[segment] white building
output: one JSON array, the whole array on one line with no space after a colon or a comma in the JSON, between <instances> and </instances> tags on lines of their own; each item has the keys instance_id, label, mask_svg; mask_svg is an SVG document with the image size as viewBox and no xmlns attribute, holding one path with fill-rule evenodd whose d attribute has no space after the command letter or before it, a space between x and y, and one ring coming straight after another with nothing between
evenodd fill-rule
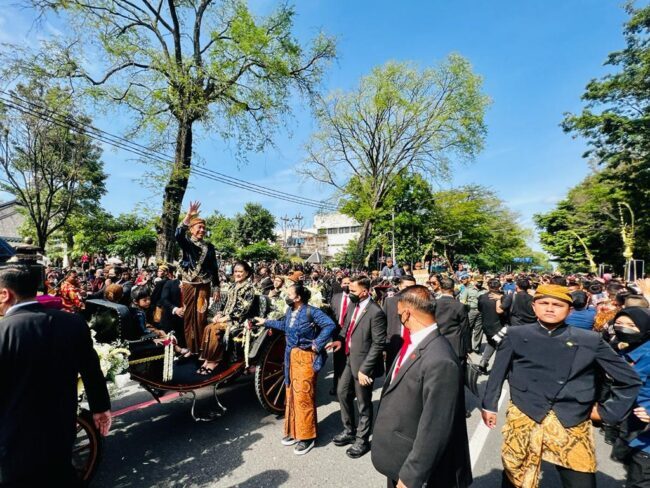
<instances>
[{"instance_id":1,"label":"white building","mask_svg":"<svg viewBox=\"0 0 650 488\"><path fill-rule=\"evenodd\" d=\"M362 226L354 219L346 215L339 213L320 213L315 215L314 220L314 227L305 231L327 236L327 244L326 257L332 257L344 249L350 240L358 240Z\"/></svg>"}]
</instances>

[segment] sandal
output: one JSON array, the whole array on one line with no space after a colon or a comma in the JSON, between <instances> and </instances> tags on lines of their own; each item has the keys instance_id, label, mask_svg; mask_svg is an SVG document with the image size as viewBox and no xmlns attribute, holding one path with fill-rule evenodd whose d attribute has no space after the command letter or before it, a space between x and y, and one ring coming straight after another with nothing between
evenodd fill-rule
<instances>
[{"instance_id":1,"label":"sandal","mask_svg":"<svg viewBox=\"0 0 650 488\"><path fill-rule=\"evenodd\" d=\"M210 368L208 368L201 366L197 372L197 374L204 376L208 376L212 374L214 371L214 369Z\"/></svg>"}]
</instances>

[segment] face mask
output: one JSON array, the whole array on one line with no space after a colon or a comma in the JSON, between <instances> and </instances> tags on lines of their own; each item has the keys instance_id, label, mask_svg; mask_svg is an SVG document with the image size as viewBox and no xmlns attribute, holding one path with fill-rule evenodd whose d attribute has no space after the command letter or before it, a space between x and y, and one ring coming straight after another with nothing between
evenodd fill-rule
<instances>
[{"instance_id":1,"label":"face mask","mask_svg":"<svg viewBox=\"0 0 650 488\"><path fill-rule=\"evenodd\" d=\"M343 285L342 290L345 294L349 294L349 286L344 286Z\"/></svg>"},{"instance_id":2,"label":"face mask","mask_svg":"<svg viewBox=\"0 0 650 488\"><path fill-rule=\"evenodd\" d=\"M402 319L402 315L404 314L400 314L399 316L399 320L402 326L406 328L407 328L406 325L406 321Z\"/></svg>"},{"instance_id":3,"label":"face mask","mask_svg":"<svg viewBox=\"0 0 650 488\"><path fill-rule=\"evenodd\" d=\"M291 297L287 297L285 298L285 302L288 306L292 306L294 303L294 299L290 298Z\"/></svg>"},{"instance_id":4,"label":"face mask","mask_svg":"<svg viewBox=\"0 0 650 488\"><path fill-rule=\"evenodd\" d=\"M358 295L351 293L350 292L349 297L350 301L355 304L359 303L361 300L361 299Z\"/></svg>"},{"instance_id":5,"label":"face mask","mask_svg":"<svg viewBox=\"0 0 650 488\"><path fill-rule=\"evenodd\" d=\"M615 326L614 328L617 339L622 343L629 344L625 349L630 350L635 348L645 342L643 335L639 332L627 327L621 327Z\"/></svg>"}]
</instances>

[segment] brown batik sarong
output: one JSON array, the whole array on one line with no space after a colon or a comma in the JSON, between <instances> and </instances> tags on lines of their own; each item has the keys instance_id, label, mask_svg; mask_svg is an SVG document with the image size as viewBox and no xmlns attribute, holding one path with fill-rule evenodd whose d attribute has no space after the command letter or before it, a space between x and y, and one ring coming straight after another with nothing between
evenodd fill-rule
<instances>
[{"instance_id":1,"label":"brown batik sarong","mask_svg":"<svg viewBox=\"0 0 650 488\"><path fill-rule=\"evenodd\" d=\"M519 410L514 404L510 403L507 412L506 423L503 428L502 460L505 472L512 484L518 488L538 488L542 460L577 472L596 473L596 459L592 425L591 421L587 420L574 427L564 428L553 411L549 412L542 422L538 423Z\"/></svg>"},{"instance_id":2,"label":"brown batik sarong","mask_svg":"<svg viewBox=\"0 0 650 488\"><path fill-rule=\"evenodd\" d=\"M213 323L206 326L203 334L200 359L210 362L218 362L222 359L223 353L223 349L221 346L222 338L227 325L223 323Z\"/></svg>"},{"instance_id":3,"label":"brown batik sarong","mask_svg":"<svg viewBox=\"0 0 650 488\"><path fill-rule=\"evenodd\" d=\"M290 356L290 385L286 389L286 405L284 431L285 435L297 440L310 440L317 438L316 380L318 374L312 369L316 353L312 351L305 351L298 348L292 348Z\"/></svg>"},{"instance_id":4,"label":"brown batik sarong","mask_svg":"<svg viewBox=\"0 0 650 488\"><path fill-rule=\"evenodd\" d=\"M201 346L201 342L206 324L211 287L211 283L194 283L182 282L181 290L184 309L184 332L187 346L192 352L199 353Z\"/></svg>"}]
</instances>

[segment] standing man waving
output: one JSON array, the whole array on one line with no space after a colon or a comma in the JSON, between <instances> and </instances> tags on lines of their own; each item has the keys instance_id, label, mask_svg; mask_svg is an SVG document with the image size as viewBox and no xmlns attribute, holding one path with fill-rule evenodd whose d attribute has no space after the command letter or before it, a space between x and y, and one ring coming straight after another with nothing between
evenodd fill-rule
<instances>
[{"instance_id":1,"label":"standing man waving","mask_svg":"<svg viewBox=\"0 0 650 488\"><path fill-rule=\"evenodd\" d=\"M351 278L349 296L352 306L348 308L345 322L338 341L329 344L328 347L336 352L343 347L346 357L346 364L338 383L337 393L341 408L341 414L344 431L333 439L334 445L341 446L353 444L345 453L352 458L358 458L369 452L373 415L372 396L373 378L383 375L383 356L386 334L386 317L381 308L370 297L370 280L366 277L359 276ZM354 417L354 397L357 398L359 413L358 424Z\"/></svg>"}]
</instances>

